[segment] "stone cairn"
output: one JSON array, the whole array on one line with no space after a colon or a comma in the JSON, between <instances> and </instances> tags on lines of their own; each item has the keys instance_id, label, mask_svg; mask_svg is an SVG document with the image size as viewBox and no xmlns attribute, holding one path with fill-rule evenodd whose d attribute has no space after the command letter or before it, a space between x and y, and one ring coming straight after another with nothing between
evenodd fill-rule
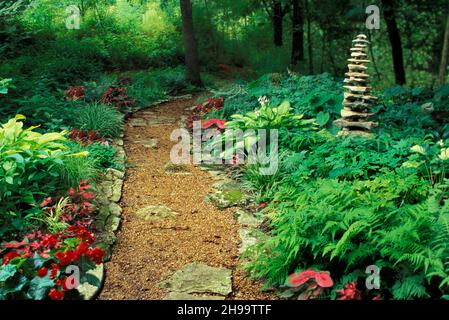
<instances>
[{"instance_id":1,"label":"stone cairn","mask_svg":"<svg viewBox=\"0 0 449 320\"><path fill-rule=\"evenodd\" d=\"M371 129L377 126L376 122L369 121L369 117L374 114L370 112L370 108L377 97L371 95L371 87L368 86L369 76L367 73L367 64L371 61L368 60L367 51L369 43L365 35L360 34L353 41L353 46L351 49L351 55L348 66L349 72L345 73L346 77L344 81L346 85L344 86L345 90L343 104L343 108L341 111L342 118L335 120L334 125L342 128L338 135L344 136L349 134L354 135L369 135Z\"/></svg>"}]
</instances>

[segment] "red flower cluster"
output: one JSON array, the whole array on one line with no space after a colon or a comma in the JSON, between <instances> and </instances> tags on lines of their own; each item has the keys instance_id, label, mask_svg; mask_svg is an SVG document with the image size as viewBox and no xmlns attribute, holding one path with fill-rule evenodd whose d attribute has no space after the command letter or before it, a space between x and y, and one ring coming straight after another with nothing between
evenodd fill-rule
<instances>
[{"instance_id":1,"label":"red flower cluster","mask_svg":"<svg viewBox=\"0 0 449 320\"><path fill-rule=\"evenodd\" d=\"M199 121L206 115L212 112L223 108L223 99L224 98L221 97L217 98L213 98L202 104L198 105L192 110L192 114L188 117L186 122L189 129L193 129L193 122L195 121ZM221 120L215 119L215 124L219 124L224 126L224 122L219 122L223 120Z\"/></svg>"},{"instance_id":2,"label":"red flower cluster","mask_svg":"<svg viewBox=\"0 0 449 320\"><path fill-rule=\"evenodd\" d=\"M71 85L67 91L65 91L65 93L66 99L72 101L76 101L84 98L84 94L85 88L82 86L77 86L73 87Z\"/></svg>"},{"instance_id":3,"label":"red flower cluster","mask_svg":"<svg viewBox=\"0 0 449 320\"><path fill-rule=\"evenodd\" d=\"M210 118L212 119L203 120L202 123L202 128L205 129L210 128L210 127L215 125L218 129L224 129L225 127L225 122L224 120L220 120L215 118Z\"/></svg>"},{"instance_id":4,"label":"red flower cluster","mask_svg":"<svg viewBox=\"0 0 449 320\"><path fill-rule=\"evenodd\" d=\"M59 235L53 234L44 234L40 231L36 231L25 236L24 240L20 242L16 242L2 243L1 246L6 249L12 249L12 251L6 254L3 258L3 264L9 263L9 261L18 256L26 258L34 256L35 251L44 258L48 258L50 253L50 249L58 249L62 244L62 240Z\"/></svg>"},{"instance_id":5,"label":"red flower cluster","mask_svg":"<svg viewBox=\"0 0 449 320\"><path fill-rule=\"evenodd\" d=\"M298 298L302 300L311 299L315 299L323 292L324 288L328 288L333 286L334 284L329 272L323 271L315 271L309 268L308 270L298 273L293 274L288 277L287 284L291 287L304 290Z\"/></svg>"},{"instance_id":6,"label":"red flower cluster","mask_svg":"<svg viewBox=\"0 0 449 320\"><path fill-rule=\"evenodd\" d=\"M59 260L59 264L64 267L72 263L77 263L80 257L84 256L97 264L101 264L102 263L105 252L101 249L97 247L89 250L89 246L85 243L81 242L75 250L67 250L63 252L57 252L54 257Z\"/></svg>"},{"instance_id":7,"label":"red flower cluster","mask_svg":"<svg viewBox=\"0 0 449 320\"><path fill-rule=\"evenodd\" d=\"M62 300L64 296L64 292L60 291L55 288L51 289L49 296L52 300Z\"/></svg>"},{"instance_id":8,"label":"red flower cluster","mask_svg":"<svg viewBox=\"0 0 449 320\"><path fill-rule=\"evenodd\" d=\"M82 180L79 184L76 191L74 188L70 188L68 192L69 201L67 201L62 209L61 220L65 222L79 226L87 227L91 225L93 218L93 214L95 210L95 206L90 202L95 196L91 190L87 180ZM51 205L54 200L50 197L42 200L41 207L45 210L51 211L55 209L55 205Z\"/></svg>"},{"instance_id":9,"label":"red flower cluster","mask_svg":"<svg viewBox=\"0 0 449 320\"><path fill-rule=\"evenodd\" d=\"M99 102L108 105L112 105L119 109L135 104L136 101L133 97L132 99L128 97L127 93L127 89L126 87L122 87L118 85L113 85L107 89L104 93L102 97Z\"/></svg>"},{"instance_id":10,"label":"red flower cluster","mask_svg":"<svg viewBox=\"0 0 449 320\"><path fill-rule=\"evenodd\" d=\"M65 276L61 275L59 271L68 265L78 263L80 258L84 257L88 260L98 264L102 263L105 251L97 247L89 247L95 240L95 236L83 227L79 226L71 226L66 230L57 234L47 234L43 235L40 231L28 234L22 242L2 243L0 252L7 250L12 250L2 256L2 264L8 264L13 258L34 259L34 254L37 253L45 259L56 262L54 263L45 262L46 266L45 265L34 270L36 276L42 278L47 276L54 281L55 287L51 289L48 295L50 299L56 300L60 300L64 298L64 292L69 290L66 285Z\"/></svg>"},{"instance_id":11,"label":"red flower cluster","mask_svg":"<svg viewBox=\"0 0 449 320\"><path fill-rule=\"evenodd\" d=\"M16 252L10 252L6 254L3 257L2 263L3 265L7 264L13 259L19 257L21 257L21 255Z\"/></svg>"},{"instance_id":12,"label":"red flower cluster","mask_svg":"<svg viewBox=\"0 0 449 320\"><path fill-rule=\"evenodd\" d=\"M75 141L84 146L86 145L90 145L96 142L100 142L101 143L105 142L105 138L101 136L100 135L98 131L91 130L89 131L85 130L73 129L68 133L68 136L71 141Z\"/></svg>"},{"instance_id":13,"label":"red flower cluster","mask_svg":"<svg viewBox=\"0 0 449 320\"><path fill-rule=\"evenodd\" d=\"M95 240L95 235L87 230L84 226L70 226L67 230L70 234L76 236L80 241L84 242L89 245L93 243Z\"/></svg>"},{"instance_id":14,"label":"red flower cluster","mask_svg":"<svg viewBox=\"0 0 449 320\"><path fill-rule=\"evenodd\" d=\"M357 282L354 281L344 286L343 289L335 291L341 296L337 299L339 300L361 300L361 291L357 289Z\"/></svg>"}]
</instances>

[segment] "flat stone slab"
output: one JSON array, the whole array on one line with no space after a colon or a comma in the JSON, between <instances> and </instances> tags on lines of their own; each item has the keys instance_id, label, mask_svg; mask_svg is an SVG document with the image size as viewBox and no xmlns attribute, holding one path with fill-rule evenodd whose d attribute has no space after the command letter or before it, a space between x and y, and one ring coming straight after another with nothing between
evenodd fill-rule
<instances>
[{"instance_id":1,"label":"flat stone slab","mask_svg":"<svg viewBox=\"0 0 449 320\"><path fill-rule=\"evenodd\" d=\"M245 252L248 248L254 245L258 242L258 238L254 234L254 230L244 228L246 229L239 229L239 231L238 231L241 241L241 245L239 249L239 253L241 254Z\"/></svg>"},{"instance_id":2,"label":"flat stone slab","mask_svg":"<svg viewBox=\"0 0 449 320\"><path fill-rule=\"evenodd\" d=\"M253 214L247 211L240 209L238 209L235 214L236 214L239 225L240 223L242 226L253 227L255 228L261 225L261 221Z\"/></svg>"},{"instance_id":3,"label":"flat stone slab","mask_svg":"<svg viewBox=\"0 0 449 320\"><path fill-rule=\"evenodd\" d=\"M147 221L151 221L175 218L178 214L169 208L165 206L154 205L150 205L142 208L137 211L136 214L139 217Z\"/></svg>"},{"instance_id":4,"label":"flat stone slab","mask_svg":"<svg viewBox=\"0 0 449 320\"><path fill-rule=\"evenodd\" d=\"M212 185L213 188L220 191L234 189L240 188L240 185L236 182L229 178L225 177L221 180L217 182Z\"/></svg>"},{"instance_id":5,"label":"flat stone slab","mask_svg":"<svg viewBox=\"0 0 449 320\"><path fill-rule=\"evenodd\" d=\"M225 296L220 296L200 295L194 295L186 293L176 292L170 292L166 298L163 300L225 300Z\"/></svg>"},{"instance_id":6,"label":"flat stone slab","mask_svg":"<svg viewBox=\"0 0 449 320\"><path fill-rule=\"evenodd\" d=\"M222 209L238 206L244 206L247 202L247 197L243 192L238 189L228 189L230 190L219 191L213 194L207 194L205 200L207 201L211 201L217 208Z\"/></svg>"},{"instance_id":7,"label":"flat stone slab","mask_svg":"<svg viewBox=\"0 0 449 320\"><path fill-rule=\"evenodd\" d=\"M131 119L129 123L131 127L143 127L147 126L147 121L145 119L141 118L133 118L135 119Z\"/></svg>"},{"instance_id":8,"label":"flat stone slab","mask_svg":"<svg viewBox=\"0 0 449 320\"><path fill-rule=\"evenodd\" d=\"M176 123L178 121L175 119L163 117L155 117L153 118L148 118L147 121L148 125L168 125Z\"/></svg>"},{"instance_id":9,"label":"flat stone slab","mask_svg":"<svg viewBox=\"0 0 449 320\"><path fill-rule=\"evenodd\" d=\"M157 149L157 148L159 144L159 140L157 139L150 139L142 141L143 146L150 149Z\"/></svg>"},{"instance_id":10,"label":"flat stone slab","mask_svg":"<svg viewBox=\"0 0 449 320\"><path fill-rule=\"evenodd\" d=\"M175 164L170 161L169 161L164 165L164 169L166 173L171 174L191 174L191 173L186 165L179 164Z\"/></svg>"},{"instance_id":11,"label":"flat stone slab","mask_svg":"<svg viewBox=\"0 0 449 320\"><path fill-rule=\"evenodd\" d=\"M104 264L100 264L94 269L88 271L87 274L94 277L98 279L98 283L95 285L90 284L86 282L78 286L77 290L83 298L85 300L91 300L97 296L104 281Z\"/></svg>"},{"instance_id":12,"label":"flat stone slab","mask_svg":"<svg viewBox=\"0 0 449 320\"><path fill-rule=\"evenodd\" d=\"M231 269L211 267L207 265L199 263L186 264L182 269L177 271L168 279L160 283L159 286L168 289L171 293L194 294L192 293L199 294L203 293L208 294L215 294L225 296L232 292L232 273Z\"/></svg>"}]
</instances>

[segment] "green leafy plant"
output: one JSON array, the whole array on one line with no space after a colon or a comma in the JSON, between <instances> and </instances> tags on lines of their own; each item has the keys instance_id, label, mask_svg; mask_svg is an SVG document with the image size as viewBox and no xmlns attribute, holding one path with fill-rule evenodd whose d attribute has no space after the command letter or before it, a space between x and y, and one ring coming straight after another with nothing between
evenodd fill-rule
<instances>
[{"instance_id":1,"label":"green leafy plant","mask_svg":"<svg viewBox=\"0 0 449 320\"><path fill-rule=\"evenodd\" d=\"M18 114L14 119L10 119L7 123L2 125L0 129L0 200L1 204L0 211L0 236L8 232L26 229L31 217L39 213L38 202L43 196L53 193L59 188L64 179L59 173L57 167L62 166L67 159L79 159L81 162L88 152L73 153L62 143L66 141L65 132L40 134L34 131L35 127L24 129L23 124L24 117Z\"/></svg>"},{"instance_id":2,"label":"green leafy plant","mask_svg":"<svg viewBox=\"0 0 449 320\"><path fill-rule=\"evenodd\" d=\"M300 128L304 130L312 130L316 119L303 119L304 115L298 115L293 113L289 102L285 101L277 107L270 107L269 100L266 102L261 104L261 107L255 111L246 113L245 115L237 114L231 116L232 120L226 123L227 128L252 129L266 129L289 128Z\"/></svg>"}]
</instances>

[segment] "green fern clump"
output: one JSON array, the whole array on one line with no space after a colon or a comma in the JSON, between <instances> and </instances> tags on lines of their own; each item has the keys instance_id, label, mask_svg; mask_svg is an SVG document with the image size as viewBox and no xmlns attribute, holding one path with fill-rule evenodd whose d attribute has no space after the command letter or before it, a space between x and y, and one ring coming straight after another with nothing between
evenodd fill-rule
<instances>
[{"instance_id":1,"label":"green fern clump","mask_svg":"<svg viewBox=\"0 0 449 320\"><path fill-rule=\"evenodd\" d=\"M382 279L382 288L387 297L390 293L394 299L429 298L429 283L434 280L438 282L441 290L447 290L448 284L448 213L446 205L442 208L435 204L435 198L427 198L432 191L427 182L408 172L389 172L371 181L338 181L334 179L318 179L304 184L299 188L281 188L274 198L279 204L268 216L271 228L270 238L256 247L257 257L246 266L254 277L266 279L267 286L282 285L288 274L299 268L307 268L311 265L318 265L323 270L330 270L333 277L339 279L352 272L363 270L370 265L376 265L382 268L387 276ZM402 270L410 270L409 274Z\"/></svg>"}]
</instances>

